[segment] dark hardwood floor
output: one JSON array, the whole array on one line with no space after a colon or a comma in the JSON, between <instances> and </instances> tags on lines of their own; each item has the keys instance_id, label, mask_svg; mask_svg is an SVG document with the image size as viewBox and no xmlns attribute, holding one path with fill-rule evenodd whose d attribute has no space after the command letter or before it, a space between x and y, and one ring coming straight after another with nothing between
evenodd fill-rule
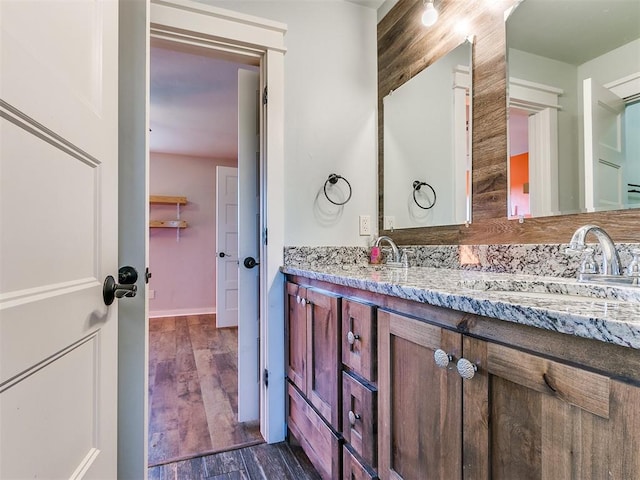
<instances>
[{"instance_id":1,"label":"dark hardwood floor","mask_svg":"<svg viewBox=\"0 0 640 480\"><path fill-rule=\"evenodd\" d=\"M158 465L263 442L258 423L241 424L237 422L237 328L216 329L214 315L193 315L180 317L152 318L149 322L149 466Z\"/></svg>"},{"instance_id":2,"label":"dark hardwood floor","mask_svg":"<svg viewBox=\"0 0 640 480\"><path fill-rule=\"evenodd\" d=\"M149 468L148 480L317 480L321 479L300 447L291 446L285 442L271 445L261 444L240 449Z\"/></svg>"}]
</instances>

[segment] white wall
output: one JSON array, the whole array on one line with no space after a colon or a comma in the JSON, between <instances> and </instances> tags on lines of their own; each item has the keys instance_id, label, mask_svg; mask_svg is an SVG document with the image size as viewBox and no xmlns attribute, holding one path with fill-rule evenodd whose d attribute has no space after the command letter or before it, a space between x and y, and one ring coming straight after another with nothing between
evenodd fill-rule
<instances>
[{"instance_id":1,"label":"white wall","mask_svg":"<svg viewBox=\"0 0 640 480\"><path fill-rule=\"evenodd\" d=\"M370 215L374 227L377 223L377 54L376 34L377 18L375 9L341 1L231 1L199 0L206 4L287 23L285 68L285 245L365 245L369 238L358 236L358 215ZM348 179L353 189L352 199L342 208L335 207L325 200L321 190L330 173L337 173Z\"/></svg>"}]
</instances>

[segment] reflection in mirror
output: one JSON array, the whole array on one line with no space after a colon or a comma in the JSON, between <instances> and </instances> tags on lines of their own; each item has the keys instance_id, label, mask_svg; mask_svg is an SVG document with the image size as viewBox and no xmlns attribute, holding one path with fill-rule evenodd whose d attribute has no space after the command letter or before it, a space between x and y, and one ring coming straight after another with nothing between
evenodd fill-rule
<instances>
[{"instance_id":1,"label":"reflection in mirror","mask_svg":"<svg viewBox=\"0 0 640 480\"><path fill-rule=\"evenodd\" d=\"M419 73L383 99L384 119L384 190L383 228L387 230L428 226L459 224L470 221L471 111L471 43L465 42Z\"/></svg>"},{"instance_id":2,"label":"reflection in mirror","mask_svg":"<svg viewBox=\"0 0 640 480\"><path fill-rule=\"evenodd\" d=\"M509 157L508 161L509 183L508 217L512 218L535 217L582 212L640 207L640 1L523 0L512 11L507 20L507 50L509 81Z\"/></svg>"}]
</instances>

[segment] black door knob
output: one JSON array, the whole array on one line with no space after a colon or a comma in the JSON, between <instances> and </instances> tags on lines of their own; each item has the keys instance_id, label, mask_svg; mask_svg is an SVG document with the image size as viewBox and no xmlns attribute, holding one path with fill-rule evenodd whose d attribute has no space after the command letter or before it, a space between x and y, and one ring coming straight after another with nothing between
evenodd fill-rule
<instances>
[{"instance_id":1,"label":"black door knob","mask_svg":"<svg viewBox=\"0 0 640 480\"><path fill-rule=\"evenodd\" d=\"M259 265L259 261L258 263L253 257L246 257L243 263L246 268L251 269L255 267L257 265Z\"/></svg>"},{"instance_id":2,"label":"black door knob","mask_svg":"<svg viewBox=\"0 0 640 480\"><path fill-rule=\"evenodd\" d=\"M120 268L118 274L118 279L120 284L116 283L114 277L110 275L107 276L103 284L103 299L106 306L111 305L115 298L130 297L135 297L137 290L135 283L139 277L134 267L126 266Z\"/></svg>"},{"instance_id":3,"label":"black door knob","mask_svg":"<svg viewBox=\"0 0 640 480\"><path fill-rule=\"evenodd\" d=\"M121 284L125 284L130 285L136 283L138 278L138 274L137 270L133 267L129 266L124 266L119 269L118 274L118 282Z\"/></svg>"},{"instance_id":4,"label":"black door knob","mask_svg":"<svg viewBox=\"0 0 640 480\"><path fill-rule=\"evenodd\" d=\"M229 255L223 252L221 252L217 255L221 258L225 258L223 257L229 256Z\"/></svg>"}]
</instances>

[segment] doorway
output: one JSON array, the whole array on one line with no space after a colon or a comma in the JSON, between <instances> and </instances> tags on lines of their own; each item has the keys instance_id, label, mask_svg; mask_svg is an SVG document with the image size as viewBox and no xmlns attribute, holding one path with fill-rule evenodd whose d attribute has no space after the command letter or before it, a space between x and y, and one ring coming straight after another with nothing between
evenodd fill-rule
<instances>
[{"instance_id":1,"label":"doorway","mask_svg":"<svg viewBox=\"0 0 640 480\"><path fill-rule=\"evenodd\" d=\"M149 187L151 195L150 222L149 241L149 265L153 274L149 286L149 466L158 465L263 442L258 419L246 422L238 422L238 327L216 328L217 305L215 287L221 263L217 261L216 170L223 167L238 167L238 70L259 72L259 59L224 53L218 50L151 38L150 81ZM240 191L244 185L236 184L236 191ZM179 199L175 203L165 199Z\"/></svg>"}]
</instances>

